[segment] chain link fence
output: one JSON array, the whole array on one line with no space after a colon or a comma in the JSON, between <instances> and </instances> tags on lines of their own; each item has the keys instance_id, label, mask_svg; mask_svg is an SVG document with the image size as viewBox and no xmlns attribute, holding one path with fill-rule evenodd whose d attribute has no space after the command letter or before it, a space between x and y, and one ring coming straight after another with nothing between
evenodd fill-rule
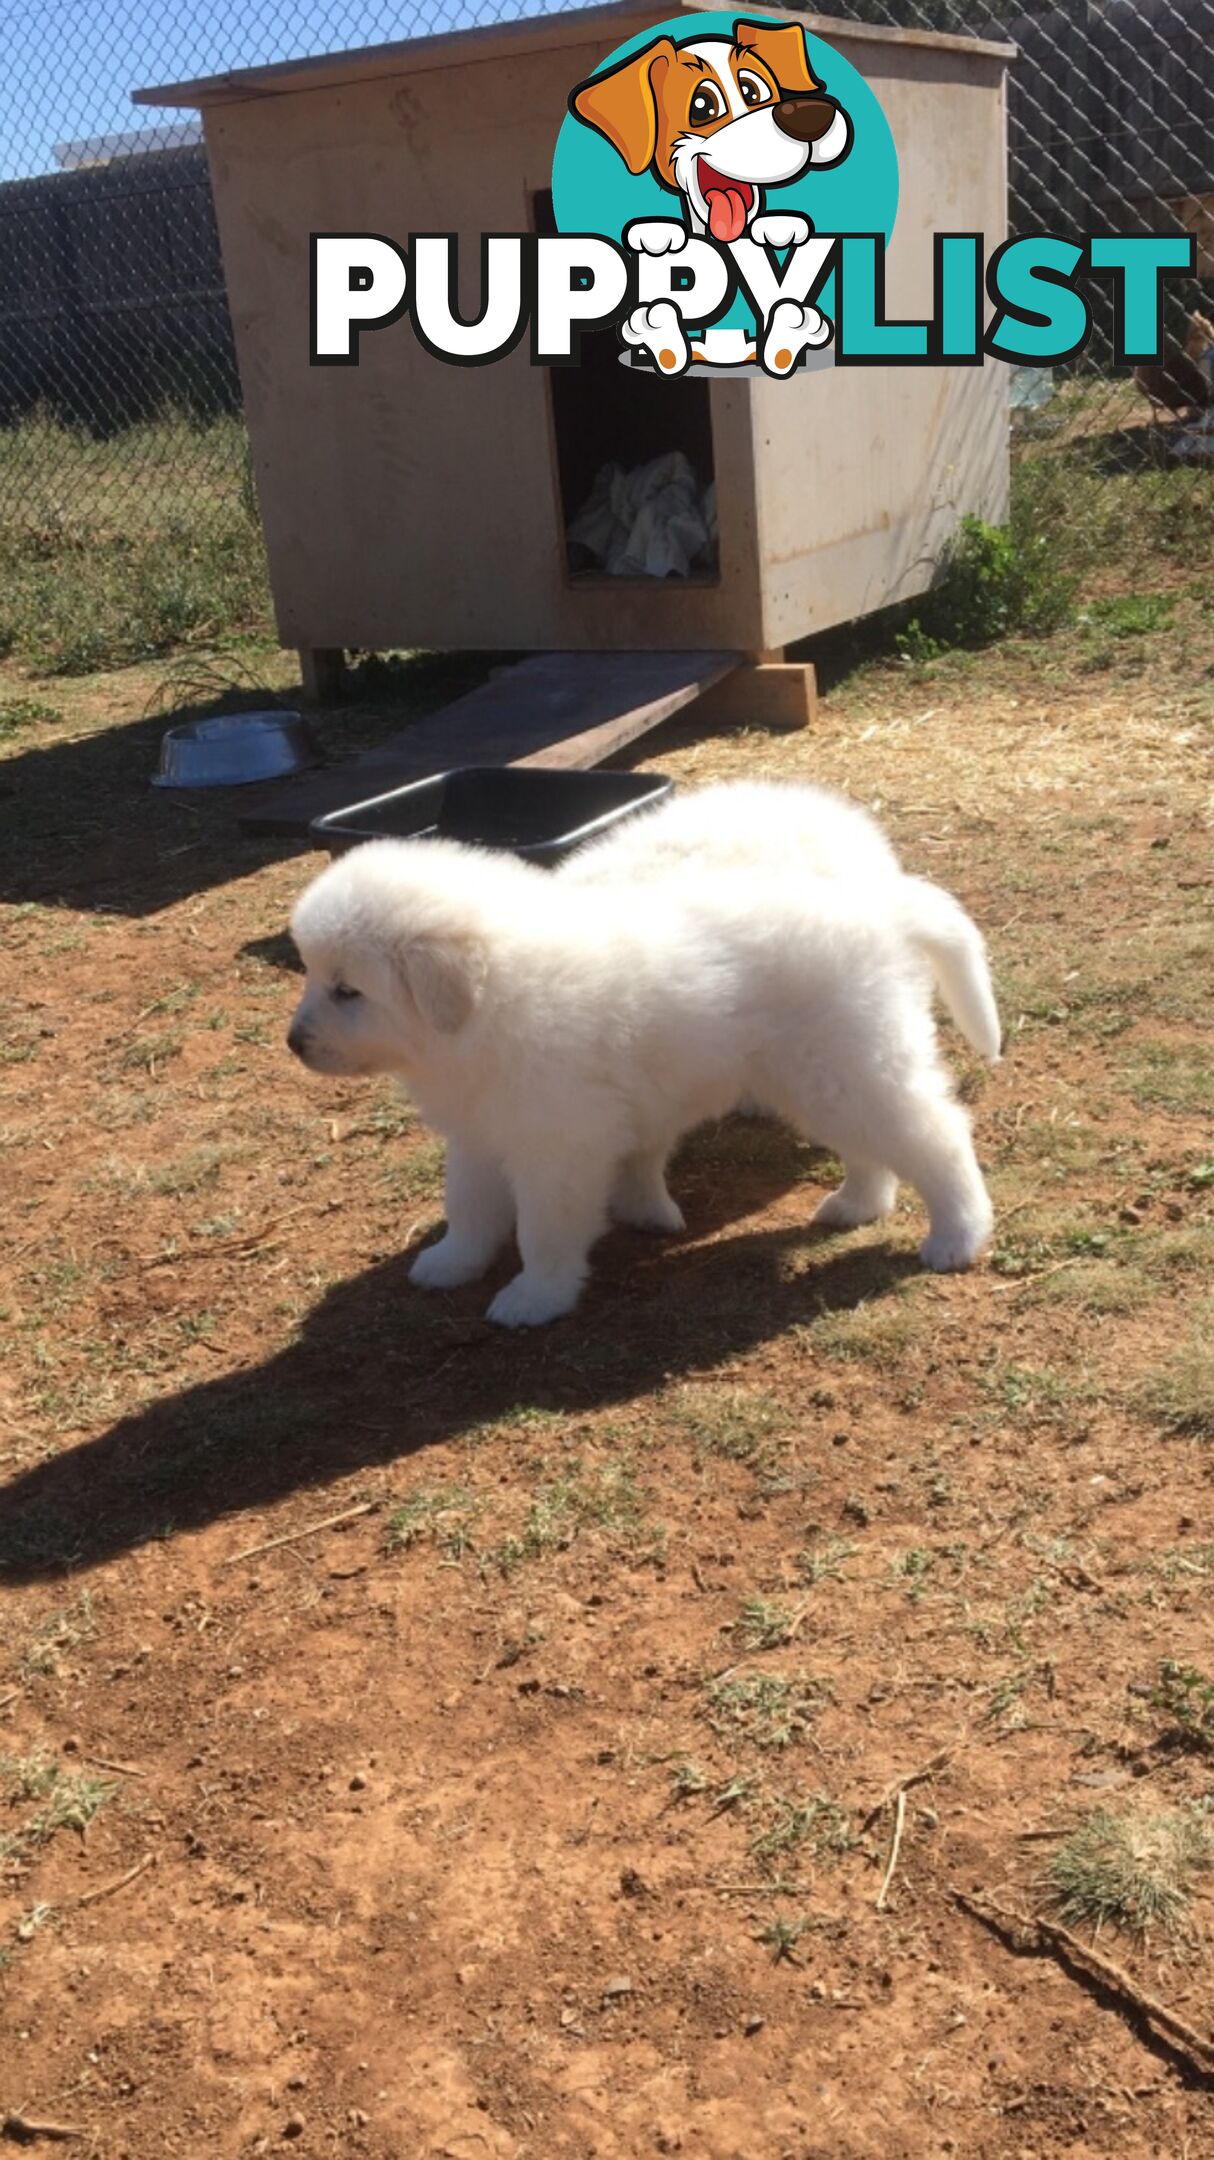
<instances>
[{"instance_id":1,"label":"chain link fence","mask_svg":"<svg viewBox=\"0 0 1214 2160\"><path fill-rule=\"evenodd\" d=\"M166 514L188 517L191 502L248 498L247 453L206 159L196 123L133 109L129 90L239 67L461 29L544 11L531 0L211 0L0 0L5 66L0 82L0 524L154 527ZM1169 282L1167 332L1183 349L1195 310L1214 315L1214 0L1071 0L1030 12L992 0L838 0L836 17L1015 42L1009 109L1010 209L1012 231L1191 231L1197 242L1197 276L1186 286ZM1013 422L1023 436L1088 448L1095 464L1168 463L1190 435L1156 424L1140 386L1111 367L1110 322L1099 299L1091 348L1067 370L1011 378Z\"/></svg>"}]
</instances>

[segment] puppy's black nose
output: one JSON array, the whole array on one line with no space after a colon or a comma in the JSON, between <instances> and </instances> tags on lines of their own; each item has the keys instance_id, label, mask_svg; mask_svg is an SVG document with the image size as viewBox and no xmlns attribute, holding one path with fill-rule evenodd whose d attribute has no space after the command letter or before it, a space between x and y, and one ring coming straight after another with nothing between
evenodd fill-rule
<instances>
[{"instance_id":1,"label":"puppy's black nose","mask_svg":"<svg viewBox=\"0 0 1214 2160\"><path fill-rule=\"evenodd\" d=\"M286 1039L289 1050L297 1057L301 1059L305 1057L308 1041L308 1034L306 1029L297 1022L293 1022L288 1029Z\"/></svg>"},{"instance_id":2,"label":"puppy's black nose","mask_svg":"<svg viewBox=\"0 0 1214 2160\"><path fill-rule=\"evenodd\" d=\"M800 142L813 143L826 134L833 123L839 109L833 100L820 95L806 94L785 97L773 107L773 116L778 127L787 135Z\"/></svg>"}]
</instances>

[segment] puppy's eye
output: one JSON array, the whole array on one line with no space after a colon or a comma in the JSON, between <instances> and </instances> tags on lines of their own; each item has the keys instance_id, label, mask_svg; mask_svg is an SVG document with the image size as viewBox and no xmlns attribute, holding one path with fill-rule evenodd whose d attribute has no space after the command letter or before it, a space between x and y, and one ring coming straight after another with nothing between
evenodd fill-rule
<instances>
[{"instance_id":1,"label":"puppy's eye","mask_svg":"<svg viewBox=\"0 0 1214 2160\"><path fill-rule=\"evenodd\" d=\"M770 86L753 74L743 72L738 77L739 87L743 100L748 107L754 107L771 102L772 94Z\"/></svg>"},{"instance_id":2,"label":"puppy's eye","mask_svg":"<svg viewBox=\"0 0 1214 2160\"><path fill-rule=\"evenodd\" d=\"M704 125L721 116L725 109L722 93L712 83L703 83L696 90L691 100L689 111L690 120L696 125Z\"/></svg>"},{"instance_id":3,"label":"puppy's eye","mask_svg":"<svg viewBox=\"0 0 1214 2160\"><path fill-rule=\"evenodd\" d=\"M331 995L336 1002L347 1002L357 1000L362 993L348 985L339 982L332 987Z\"/></svg>"}]
</instances>

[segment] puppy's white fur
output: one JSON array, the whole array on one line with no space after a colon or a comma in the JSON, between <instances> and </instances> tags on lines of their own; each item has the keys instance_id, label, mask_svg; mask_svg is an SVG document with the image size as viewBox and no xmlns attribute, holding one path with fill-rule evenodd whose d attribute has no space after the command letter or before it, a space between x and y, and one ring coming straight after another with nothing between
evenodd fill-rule
<instances>
[{"instance_id":1,"label":"puppy's white fur","mask_svg":"<svg viewBox=\"0 0 1214 2160\"><path fill-rule=\"evenodd\" d=\"M778 860L789 872L828 876L899 875L901 867L893 847L873 816L849 799L820 787L776 782L744 781L720 783L667 797L654 808L637 813L599 839L579 849L559 867L561 880L579 882L652 876L686 864L758 868Z\"/></svg>"},{"instance_id":2,"label":"puppy's white fur","mask_svg":"<svg viewBox=\"0 0 1214 2160\"><path fill-rule=\"evenodd\" d=\"M328 867L300 899L292 926L309 978L288 1037L303 1061L323 1073L396 1073L448 1145L446 1235L414 1262L413 1281L443 1287L480 1277L514 1229L524 1265L488 1309L504 1324L543 1323L575 1305L593 1245L610 1216L662 1231L683 1227L663 1177L667 1156L682 1133L750 1095L843 1158L846 1178L815 1219L842 1227L877 1218L890 1210L901 1177L927 1201L931 1227L921 1257L937 1270L970 1266L990 1233L991 1213L968 1128L937 1052L930 1006L931 973L945 950L962 1026L991 999L979 935L950 896L892 872L874 895L859 881L737 863L726 877L692 859L662 872L660 906L651 881L549 874L448 842L383 842L359 848Z\"/></svg>"},{"instance_id":3,"label":"puppy's white fur","mask_svg":"<svg viewBox=\"0 0 1214 2160\"><path fill-rule=\"evenodd\" d=\"M740 869L763 870L786 877L811 876L848 880L864 888L870 907L912 905L919 924L919 934L945 1005L970 1044L993 1063L998 1061L1002 1037L982 938L972 922L950 895L920 879L907 879L890 841L870 812L833 791L806 784L741 781L715 784L684 795L673 795L572 855L559 869L561 879L581 883L611 880L633 884L662 878L672 870L697 867L704 879ZM880 895L890 880L900 881L902 893L886 904Z\"/></svg>"}]
</instances>

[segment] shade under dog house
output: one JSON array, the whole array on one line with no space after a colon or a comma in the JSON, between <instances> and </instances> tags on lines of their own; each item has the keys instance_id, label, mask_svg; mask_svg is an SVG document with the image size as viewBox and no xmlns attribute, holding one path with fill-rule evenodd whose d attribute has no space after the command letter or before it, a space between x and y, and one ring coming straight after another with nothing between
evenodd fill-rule
<instances>
[{"instance_id":1,"label":"shade under dog house","mask_svg":"<svg viewBox=\"0 0 1214 2160\"><path fill-rule=\"evenodd\" d=\"M771 658L793 641L922 591L960 514L1003 515L1008 473L1006 369L1002 366L827 367L779 381L759 374L666 381L621 366L614 330L587 339L582 365L553 369L532 364L528 339L490 366L453 366L428 354L405 321L362 335L358 367L309 364L309 235L458 233L464 306L475 313L481 234L552 230L552 156L570 92L619 44L659 18L628 3L252 69L136 94L142 104L201 109L280 637L306 654L413 646L569 652L716 650ZM889 316L920 316L931 302L933 232L981 232L989 254L1006 233L1004 77L1011 48L965 38L789 14L838 50L875 91L898 148L900 192L885 294ZM627 473L674 450L685 455L699 487L714 486L719 540L682 574L616 576L569 535L607 463Z\"/></svg>"}]
</instances>

